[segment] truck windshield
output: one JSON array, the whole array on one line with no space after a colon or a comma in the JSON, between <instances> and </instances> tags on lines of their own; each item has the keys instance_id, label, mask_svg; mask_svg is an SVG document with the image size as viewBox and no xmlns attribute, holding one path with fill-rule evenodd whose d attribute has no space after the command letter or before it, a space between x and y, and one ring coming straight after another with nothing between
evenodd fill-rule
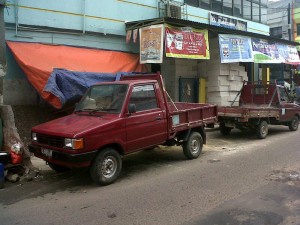
<instances>
[{"instance_id":1,"label":"truck windshield","mask_svg":"<svg viewBox=\"0 0 300 225\"><path fill-rule=\"evenodd\" d=\"M99 84L101 85L96 85L89 88L87 92L82 99L78 104L76 107L75 112L84 111L89 111L90 113L97 112L103 112L120 113L121 110L123 105L126 94L128 89L128 85L124 84Z\"/></svg>"}]
</instances>

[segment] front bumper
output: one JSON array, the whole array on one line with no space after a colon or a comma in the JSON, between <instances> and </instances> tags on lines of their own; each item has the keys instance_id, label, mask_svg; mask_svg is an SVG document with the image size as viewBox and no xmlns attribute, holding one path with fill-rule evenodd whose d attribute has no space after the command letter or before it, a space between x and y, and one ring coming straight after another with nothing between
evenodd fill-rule
<instances>
[{"instance_id":1,"label":"front bumper","mask_svg":"<svg viewBox=\"0 0 300 225\"><path fill-rule=\"evenodd\" d=\"M51 156L43 154L41 150L43 148L42 147L30 144L28 147L30 152L32 152L35 156L44 160L48 162L54 163L59 165L71 168L78 167L89 167L92 161L95 157L97 153L97 151L85 152L86 153L76 154L71 154L55 150L49 149L51 152Z\"/></svg>"}]
</instances>

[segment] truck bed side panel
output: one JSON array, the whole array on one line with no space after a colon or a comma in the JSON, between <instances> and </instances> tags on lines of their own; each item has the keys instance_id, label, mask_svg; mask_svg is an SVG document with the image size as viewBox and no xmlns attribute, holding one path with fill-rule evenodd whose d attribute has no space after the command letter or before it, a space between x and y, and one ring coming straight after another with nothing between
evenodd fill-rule
<instances>
[{"instance_id":1,"label":"truck bed side panel","mask_svg":"<svg viewBox=\"0 0 300 225\"><path fill-rule=\"evenodd\" d=\"M170 114L170 121L172 124L170 125L171 131L172 132L176 132L189 129L195 127L204 126L208 124L214 124L217 120L217 107L214 105L209 104L189 103L182 102L178 102L173 104L169 103L168 105Z\"/></svg>"},{"instance_id":2,"label":"truck bed side panel","mask_svg":"<svg viewBox=\"0 0 300 225\"><path fill-rule=\"evenodd\" d=\"M238 118L240 122L246 122L251 118L266 118L266 117L270 118L270 117L274 118L279 119L280 113L280 109L273 107L257 107L253 106L251 107L218 107L218 118L221 119L226 117L227 119L232 118L232 119L236 119Z\"/></svg>"}]
</instances>

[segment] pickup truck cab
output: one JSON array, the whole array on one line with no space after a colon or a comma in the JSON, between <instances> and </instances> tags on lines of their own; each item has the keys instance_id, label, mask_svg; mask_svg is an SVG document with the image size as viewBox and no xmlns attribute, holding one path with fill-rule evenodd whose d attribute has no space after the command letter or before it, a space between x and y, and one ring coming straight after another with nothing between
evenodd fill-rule
<instances>
[{"instance_id":1,"label":"pickup truck cab","mask_svg":"<svg viewBox=\"0 0 300 225\"><path fill-rule=\"evenodd\" d=\"M121 81L99 83L90 87L77 105L73 113L67 116L38 125L32 128L32 139L29 149L36 156L45 160L51 168L59 172L69 168L80 167L89 167L91 177L97 184L106 185L115 181L121 172L122 164L122 156L145 149L152 148L158 145L182 145L185 156L189 159L196 159L202 151L202 145L206 143L205 125L216 123L217 109L215 105L195 103L180 103L168 102L160 74L144 74L128 77L124 76Z\"/></svg>"},{"instance_id":2,"label":"pickup truck cab","mask_svg":"<svg viewBox=\"0 0 300 225\"><path fill-rule=\"evenodd\" d=\"M287 125L292 132L298 130L300 111L300 106L291 100L285 87L272 83L264 84L260 82L253 83L244 81L243 85L236 98L240 95L239 106L233 106L235 99L229 107L218 107L218 121L220 125L220 132L224 135L228 135L233 128L244 129L249 129L255 131L258 138L262 139L267 137L268 131L268 124L277 125Z\"/></svg>"}]
</instances>

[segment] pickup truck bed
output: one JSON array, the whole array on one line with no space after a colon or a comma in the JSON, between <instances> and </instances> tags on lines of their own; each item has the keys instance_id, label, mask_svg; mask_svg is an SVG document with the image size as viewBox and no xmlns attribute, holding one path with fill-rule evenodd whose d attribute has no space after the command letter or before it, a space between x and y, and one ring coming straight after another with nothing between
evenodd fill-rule
<instances>
[{"instance_id":1,"label":"pickup truck bed","mask_svg":"<svg viewBox=\"0 0 300 225\"><path fill-rule=\"evenodd\" d=\"M233 119L238 119L240 123L241 122L247 122L252 118L263 118L270 117L274 118L279 119L280 113L280 109L273 107L264 106L248 105L249 106L237 107L239 106L227 107L218 107L218 116L223 117L230 117Z\"/></svg>"}]
</instances>

